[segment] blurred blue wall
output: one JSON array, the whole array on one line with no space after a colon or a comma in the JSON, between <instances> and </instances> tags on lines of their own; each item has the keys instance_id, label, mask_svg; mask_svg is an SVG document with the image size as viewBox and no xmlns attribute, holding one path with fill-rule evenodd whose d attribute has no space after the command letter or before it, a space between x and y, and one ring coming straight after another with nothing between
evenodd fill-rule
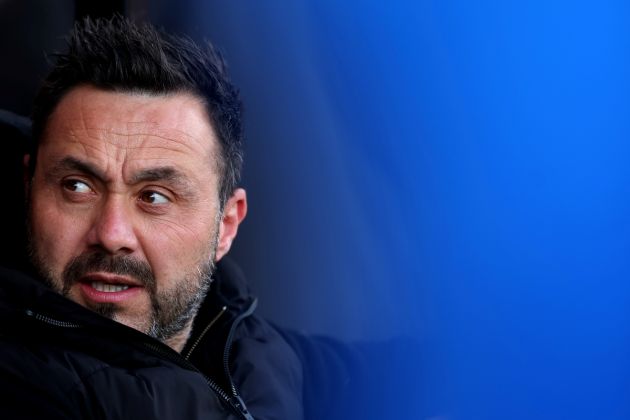
<instances>
[{"instance_id":1,"label":"blurred blue wall","mask_svg":"<svg viewBox=\"0 0 630 420\"><path fill-rule=\"evenodd\" d=\"M629 418L630 364L629 200L630 184L630 18L628 2L511 1L505 2L434 1L348 2L303 0L288 2L183 2L179 10L154 8L153 13L167 26L212 39L224 50L246 102L248 147L245 181L252 206L234 254L247 271L261 300L261 310L282 325L349 338L374 339L409 333L422 339L429 353L429 393L447 419Z\"/></svg>"}]
</instances>

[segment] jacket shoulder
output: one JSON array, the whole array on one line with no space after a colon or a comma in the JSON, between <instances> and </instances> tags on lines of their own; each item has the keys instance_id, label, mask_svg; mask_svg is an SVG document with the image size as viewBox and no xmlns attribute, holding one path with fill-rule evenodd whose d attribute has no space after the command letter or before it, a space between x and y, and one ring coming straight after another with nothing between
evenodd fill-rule
<instances>
[{"instance_id":1,"label":"jacket shoulder","mask_svg":"<svg viewBox=\"0 0 630 420\"><path fill-rule=\"evenodd\" d=\"M274 326L257 316L252 316L245 319L239 326L235 335L230 355L232 376L240 391L248 407L256 419L303 419L303 368L300 360L295 352L278 332Z\"/></svg>"},{"instance_id":2,"label":"jacket shoulder","mask_svg":"<svg viewBox=\"0 0 630 420\"><path fill-rule=\"evenodd\" d=\"M195 320L192 337L183 353L190 352L190 360L204 373L218 382L226 392L239 395L254 418L258 420L273 419L294 419L298 420L303 418L303 394L302 365L297 355L275 328L256 314L254 310L258 301L252 296L244 276L239 267L228 259L224 258L219 262L210 291ZM202 340L196 341L201 336Z\"/></svg>"}]
</instances>

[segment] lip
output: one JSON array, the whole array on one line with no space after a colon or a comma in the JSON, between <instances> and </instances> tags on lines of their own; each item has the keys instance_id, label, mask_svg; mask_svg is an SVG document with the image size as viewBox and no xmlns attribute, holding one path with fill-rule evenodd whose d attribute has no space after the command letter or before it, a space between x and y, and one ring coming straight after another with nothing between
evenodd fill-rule
<instances>
[{"instance_id":1,"label":"lip","mask_svg":"<svg viewBox=\"0 0 630 420\"><path fill-rule=\"evenodd\" d=\"M138 287L142 286L140 283L129 277L117 275L109 273L99 272L93 272L95 273L90 273L81 277L79 281L82 283L89 283L93 282L98 281L111 284L120 285L126 285L132 287Z\"/></svg>"},{"instance_id":2,"label":"lip","mask_svg":"<svg viewBox=\"0 0 630 420\"><path fill-rule=\"evenodd\" d=\"M132 279L126 277L105 273L90 273L80 279L79 284L81 292L86 300L96 303L121 303L130 300L145 288ZM92 282L100 282L117 285L125 285L130 287L128 289L116 292L106 292L100 291L92 287Z\"/></svg>"}]
</instances>

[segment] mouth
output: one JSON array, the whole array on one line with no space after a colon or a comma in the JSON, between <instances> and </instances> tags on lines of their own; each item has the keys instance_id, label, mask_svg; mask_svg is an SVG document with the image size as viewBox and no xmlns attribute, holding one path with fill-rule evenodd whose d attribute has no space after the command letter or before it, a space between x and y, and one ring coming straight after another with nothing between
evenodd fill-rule
<instances>
[{"instance_id":1,"label":"mouth","mask_svg":"<svg viewBox=\"0 0 630 420\"><path fill-rule=\"evenodd\" d=\"M126 285L111 284L98 281L93 282L89 283L91 287L100 292L110 293L123 291L129 289L130 286Z\"/></svg>"},{"instance_id":2,"label":"mouth","mask_svg":"<svg viewBox=\"0 0 630 420\"><path fill-rule=\"evenodd\" d=\"M144 288L143 286L133 279L128 277L115 275L107 273L91 273L82 277L79 282L80 289L84 298L88 301L96 303L120 303L128 300L132 298Z\"/></svg>"}]
</instances>

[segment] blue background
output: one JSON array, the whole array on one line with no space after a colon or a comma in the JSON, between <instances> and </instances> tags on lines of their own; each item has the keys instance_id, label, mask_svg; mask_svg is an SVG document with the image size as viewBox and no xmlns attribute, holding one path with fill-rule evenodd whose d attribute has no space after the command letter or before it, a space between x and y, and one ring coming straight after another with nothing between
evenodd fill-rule
<instances>
[{"instance_id":1,"label":"blue background","mask_svg":"<svg viewBox=\"0 0 630 420\"><path fill-rule=\"evenodd\" d=\"M320 1L212 3L183 16L170 13L164 23L176 28L177 18L186 22L189 34L210 36L225 52L246 102L248 143L245 179L252 207L234 253L247 271L261 300L261 310L279 323L308 332L320 332L346 338L380 339L403 334L417 336L426 348L424 375L428 386L418 392L436 406L434 414L450 419L629 418L630 364L628 354L630 340L629 233L630 35L629 6L626 2L491 1L340 2Z\"/></svg>"},{"instance_id":2,"label":"blue background","mask_svg":"<svg viewBox=\"0 0 630 420\"><path fill-rule=\"evenodd\" d=\"M630 3L619 1L348 1L206 1L150 2L147 15L155 22L198 39L208 37L225 53L246 105L247 154L244 181L249 193L250 212L231 255L242 265L261 300L260 311L278 324L311 334L327 334L346 340L381 340L402 336L416 337L423 346L423 388L416 390L418 400L429 401L431 414L446 419L630 419L630 287L629 283L630 207Z\"/></svg>"}]
</instances>

